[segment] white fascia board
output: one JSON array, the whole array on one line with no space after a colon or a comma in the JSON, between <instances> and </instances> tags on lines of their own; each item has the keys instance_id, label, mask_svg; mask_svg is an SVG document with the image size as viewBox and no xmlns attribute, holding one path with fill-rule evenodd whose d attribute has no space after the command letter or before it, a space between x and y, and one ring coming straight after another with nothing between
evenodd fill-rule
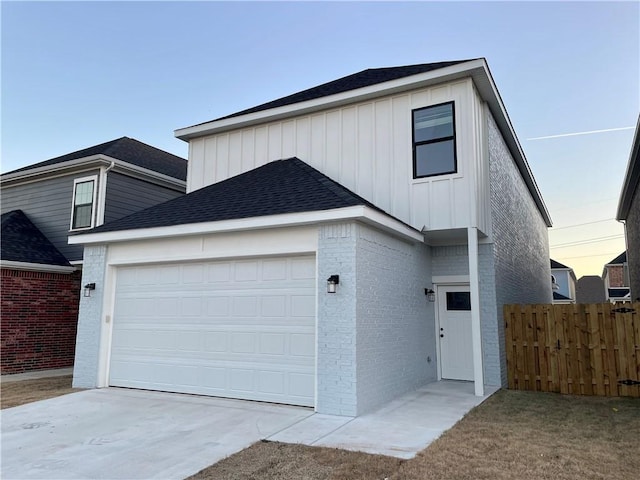
<instances>
[{"instance_id":1,"label":"white fascia board","mask_svg":"<svg viewBox=\"0 0 640 480\"><path fill-rule=\"evenodd\" d=\"M156 180L157 182L179 187L183 190L187 187L185 181L125 162L116 158L101 154L90 156L27 170L2 175L0 183L4 184L11 183L20 183L32 181L47 177L65 175L75 171L91 169L97 169L103 166L109 166L113 163L118 171L121 171L129 175L134 174L142 178Z\"/></svg>"},{"instance_id":2,"label":"white fascia board","mask_svg":"<svg viewBox=\"0 0 640 480\"><path fill-rule=\"evenodd\" d=\"M397 93L470 76L471 71L486 65L484 59L477 59L455 65L365 87L292 104L220 120L216 120L175 130L174 135L181 140L188 141L193 138L229 130L233 130L260 123L268 122L295 115L300 115L378 97Z\"/></svg>"},{"instance_id":3,"label":"white fascia board","mask_svg":"<svg viewBox=\"0 0 640 480\"><path fill-rule=\"evenodd\" d=\"M631 148L629 160L627 167L621 192L616 217L617 220L622 221L627 219L633 198L640 184L640 116L639 116Z\"/></svg>"},{"instance_id":4,"label":"white fascia board","mask_svg":"<svg viewBox=\"0 0 640 480\"><path fill-rule=\"evenodd\" d=\"M38 271L42 272L57 273L70 274L77 270L74 266L64 266L44 264L30 263L26 262L6 261L3 260L0 264L2 268L7 268L19 270Z\"/></svg>"},{"instance_id":5,"label":"white fascia board","mask_svg":"<svg viewBox=\"0 0 640 480\"><path fill-rule=\"evenodd\" d=\"M75 235L68 238L68 244L104 244L117 242L174 237L192 235L217 233L297 226L348 220L358 220L378 226L395 234L415 242L423 242L423 236L420 232L385 214L366 206L354 206L328 210L247 218L222 221L197 223L172 226L98 233L90 233Z\"/></svg>"}]
</instances>

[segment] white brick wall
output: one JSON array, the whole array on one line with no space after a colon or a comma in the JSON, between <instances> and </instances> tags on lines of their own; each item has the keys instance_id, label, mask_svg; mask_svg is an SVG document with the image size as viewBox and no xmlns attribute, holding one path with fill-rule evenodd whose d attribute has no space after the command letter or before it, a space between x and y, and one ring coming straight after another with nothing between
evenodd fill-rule
<instances>
[{"instance_id":1,"label":"white brick wall","mask_svg":"<svg viewBox=\"0 0 640 480\"><path fill-rule=\"evenodd\" d=\"M431 272L429 247L423 244L411 244L364 225L357 225L357 252L356 257L357 289L356 321L357 335L357 413L361 414L437 378L434 304L428 301L423 289L431 285Z\"/></svg>"},{"instance_id":2,"label":"white brick wall","mask_svg":"<svg viewBox=\"0 0 640 480\"><path fill-rule=\"evenodd\" d=\"M500 350L501 380L502 385L506 385L506 356L504 346L504 324L502 310L504 304L552 303L550 276L548 233L546 225L518 171L492 116L488 115L491 207L492 213L493 251L495 270L496 314L498 318L497 342Z\"/></svg>"},{"instance_id":3,"label":"white brick wall","mask_svg":"<svg viewBox=\"0 0 640 480\"><path fill-rule=\"evenodd\" d=\"M100 349L100 338L107 247L103 246L89 246L84 248L84 255L82 277L82 287L88 283L96 283L96 289L92 292L91 297L80 297L74 369L73 374L73 387L80 388L92 388L98 385L98 356Z\"/></svg>"}]
</instances>

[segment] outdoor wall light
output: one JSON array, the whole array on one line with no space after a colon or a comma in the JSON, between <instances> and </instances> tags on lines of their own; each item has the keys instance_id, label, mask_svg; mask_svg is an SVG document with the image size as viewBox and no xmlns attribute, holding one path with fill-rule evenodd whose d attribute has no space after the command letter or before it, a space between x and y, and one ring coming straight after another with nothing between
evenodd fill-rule
<instances>
[{"instance_id":1,"label":"outdoor wall light","mask_svg":"<svg viewBox=\"0 0 640 480\"><path fill-rule=\"evenodd\" d=\"M435 296L435 291L432 289L425 289L425 294L427 297L429 302L435 302L436 297Z\"/></svg>"},{"instance_id":2,"label":"outdoor wall light","mask_svg":"<svg viewBox=\"0 0 640 480\"><path fill-rule=\"evenodd\" d=\"M96 288L96 284L94 283L89 283L84 286L84 296L86 297L90 297L91 295L91 291L95 290Z\"/></svg>"},{"instance_id":3,"label":"outdoor wall light","mask_svg":"<svg viewBox=\"0 0 640 480\"><path fill-rule=\"evenodd\" d=\"M336 293L337 287L339 283L339 275L331 275L327 280L327 293Z\"/></svg>"}]
</instances>

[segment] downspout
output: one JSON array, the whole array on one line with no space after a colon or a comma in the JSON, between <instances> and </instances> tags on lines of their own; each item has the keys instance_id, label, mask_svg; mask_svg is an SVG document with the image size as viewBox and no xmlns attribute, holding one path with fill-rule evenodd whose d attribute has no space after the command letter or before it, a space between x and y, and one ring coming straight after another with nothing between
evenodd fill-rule
<instances>
[{"instance_id":1,"label":"downspout","mask_svg":"<svg viewBox=\"0 0 640 480\"><path fill-rule=\"evenodd\" d=\"M115 162L111 161L110 165L107 168L101 167L100 171L99 184L99 189L97 210L96 221L96 226L101 226L104 222L104 218L106 206L105 204L106 200L107 173L115 167Z\"/></svg>"}]
</instances>

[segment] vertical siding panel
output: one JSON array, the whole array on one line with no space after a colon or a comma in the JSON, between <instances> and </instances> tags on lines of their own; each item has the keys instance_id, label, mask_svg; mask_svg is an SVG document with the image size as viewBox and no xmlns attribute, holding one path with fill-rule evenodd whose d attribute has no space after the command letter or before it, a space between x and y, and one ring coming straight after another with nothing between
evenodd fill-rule
<instances>
[{"instance_id":1,"label":"vertical siding panel","mask_svg":"<svg viewBox=\"0 0 640 480\"><path fill-rule=\"evenodd\" d=\"M310 148L310 158L312 166L322 171L325 171L326 147L326 117L323 113L319 115L315 115L311 117Z\"/></svg>"},{"instance_id":2,"label":"vertical siding panel","mask_svg":"<svg viewBox=\"0 0 640 480\"><path fill-rule=\"evenodd\" d=\"M411 118L409 96L403 95L392 99L391 107L392 113L392 124L389 129L391 147L392 175L393 180L391 213L404 221L411 221L411 184L413 172L412 167L412 147ZM420 203L412 203L428 215L428 209L424 208L427 198L426 196ZM424 223L428 223L428 220L416 226L420 229Z\"/></svg>"},{"instance_id":3,"label":"vertical siding panel","mask_svg":"<svg viewBox=\"0 0 640 480\"><path fill-rule=\"evenodd\" d=\"M310 153L311 143L310 127L311 123L309 117L304 117L296 120L296 143L294 155L307 163L311 162L311 157Z\"/></svg>"},{"instance_id":4,"label":"vertical siding panel","mask_svg":"<svg viewBox=\"0 0 640 480\"><path fill-rule=\"evenodd\" d=\"M357 170L356 166L357 150L357 129L356 108L346 108L342 110L342 123L341 127L342 147L341 177L343 185L353 190L356 190L356 174Z\"/></svg>"},{"instance_id":5,"label":"vertical siding panel","mask_svg":"<svg viewBox=\"0 0 640 480\"><path fill-rule=\"evenodd\" d=\"M282 149L281 158L289 158L295 156L296 136L295 121L289 121L282 124Z\"/></svg>"},{"instance_id":6,"label":"vertical siding panel","mask_svg":"<svg viewBox=\"0 0 640 480\"><path fill-rule=\"evenodd\" d=\"M202 150L202 155L204 159L202 177L204 180L204 185L216 182L215 161L217 137L208 137L204 140L204 144Z\"/></svg>"},{"instance_id":7,"label":"vertical siding panel","mask_svg":"<svg viewBox=\"0 0 640 480\"><path fill-rule=\"evenodd\" d=\"M255 149L256 145L255 136L255 129L250 129L242 131L242 155L241 168L242 172L246 172L254 168L255 168Z\"/></svg>"},{"instance_id":8,"label":"vertical siding panel","mask_svg":"<svg viewBox=\"0 0 640 480\"><path fill-rule=\"evenodd\" d=\"M391 153L391 147L393 131L391 101L388 99L375 103L375 131L374 135L375 147L375 154L373 159L368 161L373 164L374 177L373 198L375 203L381 208L388 212L392 211L393 168L394 159Z\"/></svg>"},{"instance_id":9,"label":"vertical siding panel","mask_svg":"<svg viewBox=\"0 0 640 480\"><path fill-rule=\"evenodd\" d=\"M255 128L255 136L254 159L254 167L258 167L263 165L268 162L268 132L266 126L263 126Z\"/></svg>"},{"instance_id":10,"label":"vertical siding panel","mask_svg":"<svg viewBox=\"0 0 640 480\"><path fill-rule=\"evenodd\" d=\"M358 117L357 122L358 126L357 139L358 143L357 148L358 153L357 168L357 190L360 195L376 204L376 197L374 189L374 178L377 174L377 166L375 163L375 157L373 145L377 136L374 133L374 110L372 104L366 104L358 107L357 114ZM384 206L379 205L382 209Z\"/></svg>"},{"instance_id":11,"label":"vertical siding panel","mask_svg":"<svg viewBox=\"0 0 640 480\"><path fill-rule=\"evenodd\" d=\"M223 180L229 177L228 159L229 151L229 135L220 135L217 142L216 149L216 160L215 164L216 178L216 182Z\"/></svg>"},{"instance_id":12,"label":"vertical siding panel","mask_svg":"<svg viewBox=\"0 0 640 480\"><path fill-rule=\"evenodd\" d=\"M204 139L191 140L190 156L188 172L189 182L189 191L197 190L208 183L204 177L204 164L208 161L214 161L205 158ZM215 178L210 181L215 181Z\"/></svg>"},{"instance_id":13,"label":"vertical siding panel","mask_svg":"<svg viewBox=\"0 0 640 480\"><path fill-rule=\"evenodd\" d=\"M229 175L232 176L238 175L241 171L242 165L242 131L237 131L231 133L229 137Z\"/></svg>"},{"instance_id":14,"label":"vertical siding panel","mask_svg":"<svg viewBox=\"0 0 640 480\"><path fill-rule=\"evenodd\" d=\"M341 111L333 111L326 114L326 135L325 139L326 151L326 157L324 166L326 175L339 182L342 182L341 175L341 138L340 134L341 130Z\"/></svg>"},{"instance_id":15,"label":"vertical siding panel","mask_svg":"<svg viewBox=\"0 0 640 480\"><path fill-rule=\"evenodd\" d=\"M447 179L430 182L431 188L431 202L429 202L429 209L431 212L431 223L430 228L437 229L449 228L451 223L451 181Z\"/></svg>"},{"instance_id":16,"label":"vertical siding panel","mask_svg":"<svg viewBox=\"0 0 640 480\"><path fill-rule=\"evenodd\" d=\"M280 159L282 158L282 123L276 123L268 126L268 155L267 162Z\"/></svg>"}]
</instances>

